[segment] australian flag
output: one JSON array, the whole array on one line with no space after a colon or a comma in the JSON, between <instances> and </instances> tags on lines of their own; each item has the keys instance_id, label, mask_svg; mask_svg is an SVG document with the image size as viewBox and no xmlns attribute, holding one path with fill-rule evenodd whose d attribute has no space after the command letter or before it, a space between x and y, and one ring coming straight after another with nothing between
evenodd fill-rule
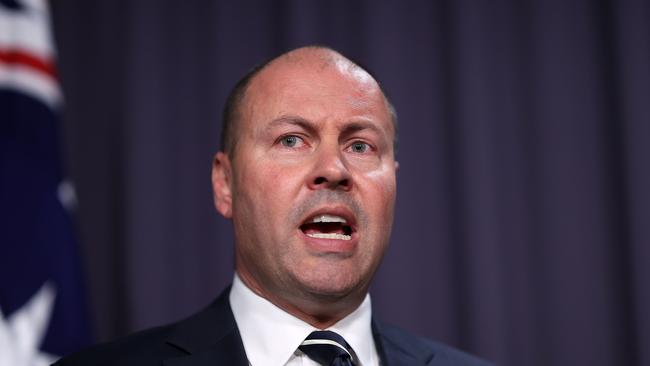
<instances>
[{"instance_id":1,"label":"australian flag","mask_svg":"<svg viewBox=\"0 0 650 366\"><path fill-rule=\"evenodd\" d=\"M80 264L69 211L74 201L74 191L63 175L60 158L58 117L62 100L54 66L54 53L47 2L43 0L0 0L0 366L27 366L48 365L59 357L88 344L91 340L84 294L82 288Z\"/></svg>"}]
</instances>

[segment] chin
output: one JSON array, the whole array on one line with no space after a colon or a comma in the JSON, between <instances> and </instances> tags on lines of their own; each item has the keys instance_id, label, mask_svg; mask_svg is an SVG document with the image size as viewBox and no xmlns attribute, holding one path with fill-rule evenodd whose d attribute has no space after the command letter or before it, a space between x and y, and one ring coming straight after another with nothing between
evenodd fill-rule
<instances>
[{"instance_id":1,"label":"chin","mask_svg":"<svg viewBox=\"0 0 650 366\"><path fill-rule=\"evenodd\" d=\"M301 288L306 292L315 297L321 299L338 300L358 291L362 281L358 274L354 275L344 271L338 270L334 272L324 273L320 271L315 271L320 273L310 272L308 277L297 278Z\"/></svg>"}]
</instances>

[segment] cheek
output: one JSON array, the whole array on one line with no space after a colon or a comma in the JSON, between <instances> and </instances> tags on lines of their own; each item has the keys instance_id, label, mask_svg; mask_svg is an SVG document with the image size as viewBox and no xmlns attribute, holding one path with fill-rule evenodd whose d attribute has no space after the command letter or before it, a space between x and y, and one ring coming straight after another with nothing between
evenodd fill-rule
<instances>
[{"instance_id":1,"label":"cheek","mask_svg":"<svg viewBox=\"0 0 650 366\"><path fill-rule=\"evenodd\" d=\"M237 193L236 198L238 202L234 202L234 210L241 208L240 213L256 220L258 225L281 227L287 225L278 226L287 216L292 207L292 205L299 193L300 179L294 170L287 167L280 167L269 162L263 161L259 164L249 165L247 171L242 171L237 177Z\"/></svg>"},{"instance_id":2,"label":"cheek","mask_svg":"<svg viewBox=\"0 0 650 366\"><path fill-rule=\"evenodd\" d=\"M392 219L392 212L396 195L396 181L394 172L387 170L382 171L376 171L368 174L368 182L373 183L367 185L373 189L370 193L370 204L382 215L386 215L390 219Z\"/></svg>"},{"instance_id":3,"label":"cheek","mask_svg":"<svg viewBox=\"0 0 650 366\"><path fill-rule=\"evenodd\" d=\"M256 172L255 168L250 165L246 165L246 169L235 170L234 174L233 211L233 222L242 235L249 236L255 234L255 230L250 226L254 224L254 228L262 228L267 221L261 219L266 216L265 212L268 210L267 203L264 198L260 193L266 189L263 185L266 179L258 174L250 174Z\"/></svg>"},{"instance_id":4,"label":"cheek","mask_svg":"<svg viewBox=\"0 0 650 366\"><path fill-rule=\"evenodd\" d=\"M260 152L247 157L246 161L242 164L243 168L235 170L235 176L237 184L241 189L239 191L240 193L249 195L261 193L268 189L270 182L277 178L277 172L270 163L265 161L263 156L260 156Z\"/></svg>"}]
</instances>

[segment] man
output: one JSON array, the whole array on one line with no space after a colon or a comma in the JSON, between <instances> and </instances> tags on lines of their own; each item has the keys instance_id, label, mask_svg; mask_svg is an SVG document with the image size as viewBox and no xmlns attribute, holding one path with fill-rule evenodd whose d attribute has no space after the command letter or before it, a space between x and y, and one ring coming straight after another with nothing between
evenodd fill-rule
<instances>
[{"instance_id":1,"label":"man","mask_svg":"<svg viewBox=\"0 0 650 366\"><path fill-rule=\"evenodd\" d=\"M256 69L238 83L229 98L224 115L222 150L215 157L212 174L215 206L223 216L234 221L236 272L231 289L227 290L207 309L179 323L138 333L122 340L79 353L61 361L60 365L358 365L482 365L486 363L461 352L382 324L372 319L368 288L388 244L393 218L397 164L394 154L396 123L392 108L377 82L363 69L333 50L321 47L305 47L284 54Z\"/></svg>"}]
</instances>

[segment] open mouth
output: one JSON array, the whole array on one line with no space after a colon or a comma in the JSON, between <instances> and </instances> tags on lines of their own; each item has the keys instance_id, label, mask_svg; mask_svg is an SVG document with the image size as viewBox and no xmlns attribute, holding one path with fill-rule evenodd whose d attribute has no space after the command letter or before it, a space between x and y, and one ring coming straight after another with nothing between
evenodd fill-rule
<instances>
[{"instance_id":1,"label":"open mouth","mask_svg":"<svg viewBox=\"0 0 650 366\"><path fill-rule=\"evenodd\" d=\"M354 229L347 219L341 216L330 214L317 214L309 219L299 227L307 237L323 239L346 240L351 240Z\"/></svg>"}]
</instances>

